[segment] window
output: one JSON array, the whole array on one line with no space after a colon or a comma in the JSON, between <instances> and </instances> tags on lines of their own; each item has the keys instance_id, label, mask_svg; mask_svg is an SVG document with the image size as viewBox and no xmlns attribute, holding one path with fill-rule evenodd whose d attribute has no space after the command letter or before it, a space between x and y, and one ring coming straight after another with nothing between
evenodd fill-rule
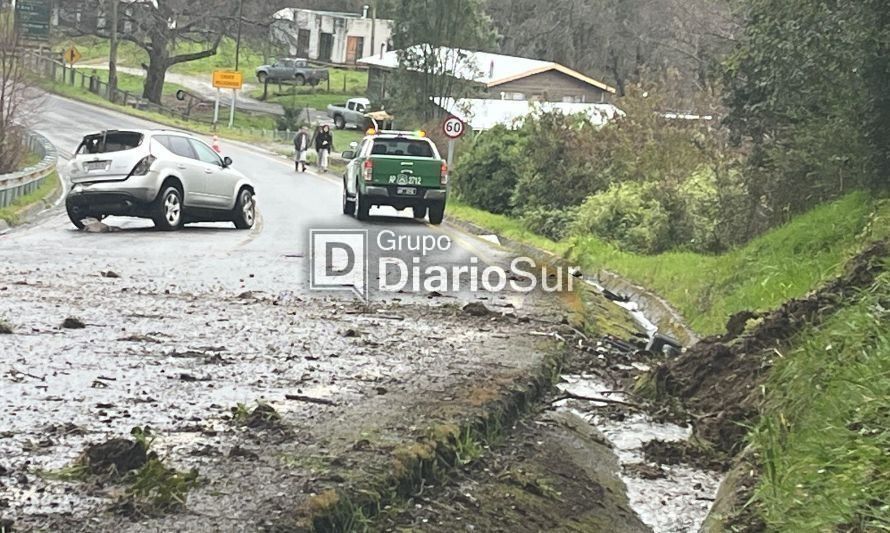
<instances>
[{"instance_id":1,"label":"window","mask_svg":"<svg viewBox=\"0 0 890 533\"><path fill-rule=\"evenodd\" d=\"M76 151L79 154L93 154L108 153L129 150L141 145L143 138L143 134L136 132L102 132L104 133L85 136Z\"/></svg>"},{"instance_id":2,"label":"window","mask_svg":"<svg viewBox=\"0 0 890 533\"><path fill-rule=\"evenodd\" d=\"M192 159L198 159L188 139L184 137L176 136L168 136L157 136L154 138L175 155Z\"/></svg>"},{"instance_id":3,"label":"window","mask_svg":"<svg viewBox=\"0 0 890 533\"><path fill-rule=\"evenodd\" d=\"M584 95L566 95L568 96L563 96L561 101L565 103L584 103L585 99Z\"/></svg>"},{"instance_id":4,"label":"window","mask_svg":"<svg viewBox=\"0 0 890 533\"><path fill-rule=\"evenodd\" d=\"M212 149L202 142L192 139L188 140L196 153L199 160L205 163L222 166L220 158Z\"/></svg>"},{"instance_id":5,"label":"window","mask_svg":"<svg viewBox=\"0 0 890 533\"><path fill-rule=\"evenodd\" d=\"M523 101L527 99L524 93L516 92L503 92L501 94L502 100Z\"/></svg>"},{"instance_id":6,"label":"window","mask_svg":"<svg viewBox=\"0 0 890 533\"><path fill-rule=\"evenodd\" d=\"M420 140L397 138L378 138L374 140L371 155L392 155L401 156L408 155L414 157L419 157L432 158L436 156L430 141Z\"/></svg>"}]
</instances>

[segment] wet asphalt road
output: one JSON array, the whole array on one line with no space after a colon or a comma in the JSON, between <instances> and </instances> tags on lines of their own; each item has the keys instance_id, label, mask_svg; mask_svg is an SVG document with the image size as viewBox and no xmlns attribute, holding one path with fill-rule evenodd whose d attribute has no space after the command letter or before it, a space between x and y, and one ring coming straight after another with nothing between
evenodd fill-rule
<instances>
[{"instance_id":1,"label":"wet asphalt road","mask_svg":"<svg viewBox=\"0 0 890 533\"><path fill-rule=\"evenodd\" d=\"M222 140L222 152L234 160L234 167L251 177L256 185L260 220L252 231L237 231L228 223L194 224L175 234L155 232L149 220L111 217L104 222L122 231L105 234L89 234L75 231L61 206L44 215L36 222L0 237L0 261L14 260L21 264L68 263L73 270L81 264L105 258L110 268L134 263L144 265L147 274L185 286L215 284L232 289L305 292L307 288L309 229L361 229L370 231L370 263L376 265L379 260L373 245L377 232L390 229L398 235L444 237L452 246L447 252L433 252L423 259L422 265L439 264L447 266L466 264L471 256L478 257L481 265L505 262L509 257L501 248L447 227L435 227L411 218L408 211L398 212L390 208L372 208L373 221L363 223L341 214L341 184L335 175L321 176L313 172L297 174L288 159L239 143ZM33 127L52 141L61 154L60 170L84 134L109 129L164 127L150 122L54 96L46 96L41 115ZM408 263L418 254L410 249L386 253L398 257ZM373 290L377 282L372 274L369 283ZM260 270L264 275L250 278ZM465 300L475 296L465 292Z\"/></svg>"},{"instance_id":2,"label":"wet asphalt road","mask_svg":"<svg viewBox=\"0 0 890 533\"><path fill-rule=\"evenodd\" d=\"M198 467L208 483L189 497L189 515L172 515L150 525L122 521L131 529L241 530L230 526L286 513L294 503L282 494L310 494L312 473L300 465L282 468L282 457L306 454L306 449L351 450L353 433L386 431L403 438L454 398L456 388L485 379L498 383L538 363L535 329L514 319L473 318L459 312L459 303L482 299L495 313L541 314L536 296L467 290L441 297L420 293L372 293L371 304L364 306L349 292L318 292L307 289L308 229L367 229L373 236L384 229L411 236L447 236L454 246L445 253L427 256L423 264L460 265L477 256L483 264L504 264L511 255L504 249L445 226L433 227L390 209L372 210L373 220L364 224L341 214L341 186L336 177L295 173L289 160L241 144L223 141L222 149L256 184L260 220L252 231L238 231L229 223L191 225L178 232L155 232L150 221L111 217L105 222L118 231L94 234L74 230L61 204L0 238L0 317L13 327L15 335L0 335L0 519L10 515L23 529L88 531L112 528L92 522L115 494L90 491L88 486L54 481L39 472L69 466L88 443L126 435L133 426L150 426L161 434L155 448L172 464L183 469ZM145 121L49 95L33 127L56 144L62 157L68 157L83 135L104 129L158 127ZM224 420L232 405L269 401L301 440L256 448L260 461L247 464L222 454L247 437ZM335 401L339 407L285 401L285 394L297 392ZM85 329L63 329L60 322L71 315L83 321ZM393 254L409 263L416 253L404 250ZM423 410L409 408L422 400L433 405ZM219 451L210 458L202 454L206 446Z\"/></svg>"}]
</instances>

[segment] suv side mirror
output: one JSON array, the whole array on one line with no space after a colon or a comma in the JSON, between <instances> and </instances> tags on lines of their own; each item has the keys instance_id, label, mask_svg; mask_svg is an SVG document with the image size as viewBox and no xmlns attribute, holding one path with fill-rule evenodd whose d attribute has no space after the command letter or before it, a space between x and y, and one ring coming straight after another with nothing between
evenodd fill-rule
<instances>
[{"instance_id":1,"label":"suv side mirror","mask_svg":"<svg viewBox=\"0 0 890 533\"><path fill-rule=\"evenodd\" d=\"M232 160L229 156L225 156L223 159L223 167L226 168L232 165L233 161Z\"/></svg>"},{"instance_id":2,"label":"suv side mirror","mask_svg":"<svg viewBox=\"0 0 890 533\"><path fill-rule=\"evenodd\" d=\"M355 157L355 152L351 150L347 150L349 151L344 151L342 154L343 159L350 160L354 159Z\"/></svg>"}]
</instances>

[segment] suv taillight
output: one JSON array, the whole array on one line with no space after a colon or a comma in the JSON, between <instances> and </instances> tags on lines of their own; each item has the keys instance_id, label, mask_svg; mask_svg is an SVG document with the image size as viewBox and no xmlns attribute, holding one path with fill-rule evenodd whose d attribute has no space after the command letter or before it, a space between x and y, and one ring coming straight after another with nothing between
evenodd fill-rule
<instances>
[{"instance_id":1,"label":"suv taillight","mask_svg":"<svg viewBox=\"0 0 890 533\"><path fill-rule=\"evenodd\" d=\"M148 155L137 163L137 164L133 169L130 174L130 176L143 176L147 174L150 170L151 165L153 164L156 159L153 155Z\"/></svg>"},{"instance_id":2,"label":"suv taillight","mask_svg":"<svg viewBox=\"0 0 890 533\"><path fill-rule=\"evenodd\" d=\"M448 174L449 174L447 162L443 161L441 166L440 183L443 187L448 184Z\"/></svg>"},{"instance_id":3,"label":"suv taillight","mask_svg":"<svg viewBox=\"0 0 890 533\"><path fill-rule=\"evenodd\" d=\"M365 160L363 167L363 173L362 173L364 181L371 182L373 178L373 160Z\"/></svg>"}]
</instances>

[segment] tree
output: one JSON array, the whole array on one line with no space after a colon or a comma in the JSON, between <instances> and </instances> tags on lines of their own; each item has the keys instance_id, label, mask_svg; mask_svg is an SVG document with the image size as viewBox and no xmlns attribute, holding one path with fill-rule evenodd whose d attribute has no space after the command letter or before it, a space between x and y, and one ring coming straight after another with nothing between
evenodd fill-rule
<instances>
[{"instance_id":1,"label":"tree","mask_svg":"<svg viewBox=\"0 0 890 533\"><path fill-rule=\"evenodd\" d=\"M473 84L467 82L466 78L473 77L477 68L470 52L487 49L494 44L494 36L490 19L483 13L482 0L401 0L392 38L395 48L399 50L399 68L395 78L393 100L399 103L401 112L415 115L427 120L436 112L430 103L430 98L459 98L468 94L473 90Z\"/></svg>"},{"instance_id":2,"label":"tree","mask_svg":"<svg viewBox=\"0 0 890 533\"><path fill-rule=\"evenodd\" d=\"M133 0L121 3L119 23L125 30L119 33L120 39L131 42L144 50L148 57L148 62L143 64L146 74L143 97L154 103L160 103L167 70L174 65L213 56L227 28L234 27L239 0ZM66 8L60 11L62 21L74 34L91 34L106 38L110 36L110 25L79 15L91 9L95 13L104 12L106 2L98 0L84 0L78 9ZM181 52L183 44L199 45L196 51Z\"/></svg>"},{"instance_id":3,"label":"tree","mask_svg":"<svg viewBox=\"0 0 890 533\"><path fill-rule=\"evenodd\" d=\"M25 121L34 115L40 102L35 98L24 69L22 55L23 49L20 42L18 33L4 16L0 21L0 174L18 170L27 151L25 143Z\"/></svg>"}]
</instances>

